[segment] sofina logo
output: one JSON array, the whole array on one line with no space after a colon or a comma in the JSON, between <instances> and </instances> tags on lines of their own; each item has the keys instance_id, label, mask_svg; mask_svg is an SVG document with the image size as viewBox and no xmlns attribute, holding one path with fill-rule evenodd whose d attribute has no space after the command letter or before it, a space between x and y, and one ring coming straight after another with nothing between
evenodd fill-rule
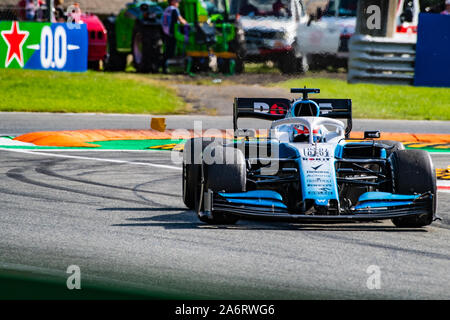
<instances>
[{"instance_id":1,"label":"sofina logo","mask_svg":"<svg viewBox=\"0 0 450 320\"><path fill-rule=\"evenodd\" d=\"M85 24L79 29L69 29L66 24L60 23L53 24L49 23L24 22L10 21L2 21L0 24L1 35L0 40L0 68L16 68L54 70L65 71L85 71L87 68L87 32Z\"/></svg>"}]
</instances>

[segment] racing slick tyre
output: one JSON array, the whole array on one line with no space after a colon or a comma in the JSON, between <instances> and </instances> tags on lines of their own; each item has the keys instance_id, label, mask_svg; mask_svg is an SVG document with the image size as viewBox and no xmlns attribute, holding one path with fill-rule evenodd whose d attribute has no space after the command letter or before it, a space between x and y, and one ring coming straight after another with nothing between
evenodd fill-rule
<instances>
[{"instance_id":1,"label":"racing slick tyre","mask_svg":"<svg viewBox=\"0 0 450 320\"><path fill-rule=\"evenodd\" d=\"M231 69L231 59L219 59L218 62L218 71L223 74L232 74Z\"/></svg>"},{"instance_id":2,"label":"racing slick tyre","mask_svg":"<svg viewBox=\"0 0 450 320\"><path fill-rule=\"evenodd\" d=\"M203 162L204 160L204 171L206 184L207 188L217 192L221 191L226 192L244 192L246 183L246 165L244 156L242 151L233 147L212 146L204 151ZM211 154L211 158L213 163L208 164L208 158Z\"/></svg>"},{"instance_id":3,"label":"racing slick tyre","mask_svg":"<svg viewBox=\"0 0 450 320\"><path fill-rule=\"evenodd\" d=\"M303 73L305 68L305 63L304 63L302 58L300 57L296 57L296 55L294 51L290 51L283 55L282 55L278 61L278 67L280 71L284 74L290 74Z\"/></svg>"},{"instance_id":4,"label":"racing slick tyre","mask_svg":"<svg viewBox=\"0 0 450 320\"><path fill-rule=\"evenodd\" d=\"M393 169L394 194L420 194L431 191L432 195L432 202L428 213L419 216L407 217L401 217L392 219L395 226L403 228L415 228L425 226L431 224L434 218L437 200L436 179L436 175L430 155L425 150L397 150L392 153L391 158Z\"/></svg>"},{"instance_id":5,"label":"racing slick tyre","mask_svg":"<svg viewBox=\"0 0 450 320\"><path fill-rule=\"evenodd\" d=\"M127 61L127 54L124 54L117 51L116 41L115 24L111 19L106 20L104 25L107 30L108 37L107 46L107 53L103 64L104 66L104 71L124 71L126 67Z\"/></svg>"},{"instance_id":6,"label":"racing slick tyre","mask_svg":"<svg viewBox=\"0 0 450 320\"><path fill-rule=\"evenodd\" d=\"M381 144L387 147L384 149L386 149L387 157L388 157L394 152L400 150L405 150L405 148L403 144L401 142L389 140L378 140L377 139L376 144Z\"/></svg>"},{"instance_id":7,"label":"racing slick tyre","mask_svg":"<svg viewBox=\"0 0 450 320\"><path fill-rule=\"evenodd\" d=\"M224 147L220 145L213 145L204 150L203 161L203 171L205 183L205 188L217 192L221 191L226 192L244 192L246 185L246 163L243 153L238 149L231 147ZM213 218L199 217L201 221L211 224L234 224L240 219L236 216L224 213L213 211L211 214ZM200 195L196 197L197 203L196 208L201 210L202 203L199 203Z\"/></svg>"},{"instance_id":8,"label":"racing slick tyre","mask_svg":"<svg viewBox=\"0 0 450 320\"><path fill-rule=\"evenodd\" d=\"M196 138L192 138L187 140L184 146L183 155L183 163L182 167L183 173L182 187L183 201L189 209L195 209L196 189L200 187L201 177L201 164L202 162L201 157L205 148L211 144L219 144L221 140L214 139Z\"/></svg>"},{"instance_id":9,"label":"racing slick tyre","mask_svg":"<svg viewBox=\"0 0 450 320\"><path fill-rule=\"evenodd\" d=\"M100 61L96 60L98 61L88 61L88 69L96 71L100 70Z\"/></svg>"},{"instance_id":10,"label":"racing slick tyre","mask_svg":"<svg viewBox=\"0 0 450 320\"><path fill-rule=\"evenodd\" d=\"M238 28L236 28L236 34L235 38L231 41L229 47L229 51L234 53L236 54L236 58L234 60L235 63L234 68L234 73L236 74L240 74L244 72L244 61L246 49L245 48L245 39L243 35L243 31ZM230 71L230 64L229 62L227 66L220 72L224 73L229 73ZM239 34L242 32L242 35Z\"/></svg>"},{"instance_id":11,"label":"racing slick tyre","mask_svg":"<svg viewBox=\"0 0 450 320\"><path fill-rule=\"evenodd\" d=\"M190 71L194 73L198 73L209 72L210 69L209 64L209 57L193 57L192 60L191 70Z\"/></svg>"},{"instance_id":12,"label":"racing slick tyre","mask_svg":"<svg viewBox=\"0 0 450 320\"><path fill-rule=\"evenodd\" d=\"M162 50L162 34L159 26L151 25L152 26L147 26L137 23L134 30L133 35L132 51L133 57L133 62L137 72L142 73L157 73L161 64Z\"/></svg>"},{"instance_id":13,"label":"racing slick tyre","mask_svg":"<svg viewBox=\"0 0 450 320\"><path fill-rule=\"evenodd\" d=\"M320 55L311 54L307 54L305 57L308 66L308 70L315 71L321 70L321 69L325 68L325 67L320 58Z\"/></svg>"},{"instance_id":14,"label":"racing slick tyre","mask_svg":"<svg viewBox=\"0 0 450 320\"><path fill-rule=\"evenodd\" d=\"M220 73L233 75L234 74L239 74L243 73L244 69L244 63L242 59L238 57L234 60L234 70L232 70L231 65L231 60L233 59L220 59L220 61L218 65L218 69Z\"/></svg>"}]
</instances>

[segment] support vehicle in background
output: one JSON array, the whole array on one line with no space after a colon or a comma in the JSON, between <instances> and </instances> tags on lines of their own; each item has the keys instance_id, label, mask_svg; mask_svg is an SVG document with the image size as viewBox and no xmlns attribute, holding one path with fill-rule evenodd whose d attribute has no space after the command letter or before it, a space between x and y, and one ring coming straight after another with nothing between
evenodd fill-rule
<instances>
[{"instance_id":1,"label":"support vehicle in background","mask_svg":"<svg viewBox=\"0 0 450 320\"><path fill-rule=\"evenodd\" d=\"M420 10L420 5L419 0L399 0L398 3L396 15L396 32L397 36L416 37L417 33L418 22Z\"/></svg>"},{"instance_id":2,"label":"support vehicle in background","mask_svg":"<svg viewBox=\"0 0 450 320\"><path fill-rule=\"evenodd\" d=\"M183 177L182 181L183 199L187 207L194 210L201 221L211 224L234 224L240 219L253 219L301 222L306 221L325 222L374 221L390 218L397 227L421 227L431 224L435 218L437 198L436 175L430 155L426 150L406 150L399 141L377 140L380 136L380 131L365 131L363 141L348 139L352 126L351 99L310 99L307 94L320 93L319 89L291 89L291 93L301 93L304 97L294 100L279 98L236 98L234 104L234 124L236 139L225 141L219 138L198 137L186 141L183 153ZM254 129L238 129L238 119L242 117L264 119L272 122L268 136L257 135Z\"/></svg>"},{"instance_id":3,"label":"support vehicle in background","mask_svg":"<svg viewBox=\"0 0 450 320\"><path fill-rule=\"evenodd\" d=\"M107 33L106 29L100 19L96 15L90 14L82 14L80 18L86 24L88 32L88 69L99 70L100 66L100 62L106 58L107 52Z\"/></svg>"},{"instance_id":4,"label":"support vehicle in background","mask_svg":"<svg viewBox=\"0 0 450 320\"><path fill-rule=\"evenodd\" d=\"M161 5L155 2L149 1L136 1L127 4L125 8L121 10L117 16L111 15L105 20L105 24L108 34L108 49L104 64L105 71L124 71L127 64L127 58L129 54L133 54L133 62L135 67L138 72L146 73L150 72L154 73L158 71L161 64L163 46L161 20L163 9Z\"/></svg>"},{"instance_id":5,"label":"support vehicle in background","mask_svg":"<svg viewBox=\"0 0 450 320\"><path fill-rule=\"evenodd\" d=\"M244 30L246 46L246 52L245 61L260 62L272 61L279 68L281 72L286 74L293 73L302 72L305 66L302 56L298 50L296 35L296 31L299 27L307 24L308 16L302 0L280 0L277 4L277 0L232 0L231 5L231 13L240 16L239 20Z\"/></svg>"},{"instance_id":6,"label":"support vehicle in background","mask_svg":"<svg viewBox=\"0 0 450 320\"><path fill-rule=\"evenodd\" d=\"M330 65L336 67L346 67L349 54L349 42L350 38L355 32L357 9L358 0L331 0L323 13L320 9L315 15L310 17L307 23L299 25L296 31L297 40L296 45L296 50L304 57L305 61L309 68L314 69L321 68ZM419 0L399 0L396 15L396 37L415 37L417 33L418 15L420 11Z\"/></svg>"},{"instance_id":7,"label":"support vehicle in background","mask_svg":"<svg viewBox=\"0 0 450 320\"><path fill-rule=\"evenodd\" d=\"M181 64L187 73L209 70L211 56L216 58L219 71L226 73L243 72L243 60L244 52L243 35L233 17L229 15L228 2L224 0L205 1L201 0L182 0L179 7L181 14L189 23L185 26L177 24L175 29L176 47L176 56L182 59L170 59L171 64ZM109 35L108 52L105 61L105 71L120 71L125 69L128 55L132 53L134 66L138 72L158 72L162 64L164 48L161 19L164 10L168 4L149 1L137 1L128 4L117 16L109 16L105 23Z\"/></svg>"},{"instance_id":8,"label":"support vehicle in background","mask_svg":"<svg viewBox=\"0 0 450 320\"><path fill-rule=\"evenodd\" d=\"M200 71L206 71L210 70L211 58L215 58L218 71L227 74L241 73L244 69L245 44L243 31L235 16L230 14L229 0L182 0L180 3L180 11L182 15L188 22L189 26L176 25L175 36L177 43L176 51L178 57L186 57L186 70L188 73Z\"/></svg>"}]
</instances>

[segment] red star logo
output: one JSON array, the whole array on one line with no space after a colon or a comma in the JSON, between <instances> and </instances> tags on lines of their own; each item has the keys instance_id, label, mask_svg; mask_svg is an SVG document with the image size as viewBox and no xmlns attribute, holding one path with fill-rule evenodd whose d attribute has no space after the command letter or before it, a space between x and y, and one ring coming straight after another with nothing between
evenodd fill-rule
<instances>
[{"instance_id":1,"label":"red star logo","mask_svg":"<svg viewBox=\"0 0 450 320\"><path fill-rule=\"evenodd\" d=\"M29 35L29 32L25 31L20 31L19 26L17 21L13 21L10 31L2 31L1 34L8 46L8 50L5 63L5 68L9 66L13 60L15 58L21 67L25 66L24 65L23 56L23 52L22 47Z\"/></svg>"}]
</instances>

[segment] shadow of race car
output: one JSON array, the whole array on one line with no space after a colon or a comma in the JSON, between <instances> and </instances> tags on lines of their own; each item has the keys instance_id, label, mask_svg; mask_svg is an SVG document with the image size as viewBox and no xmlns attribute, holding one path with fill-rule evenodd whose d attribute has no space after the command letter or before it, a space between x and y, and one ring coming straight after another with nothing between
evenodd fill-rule
<instances>
[{"instance_id":1,"label":"shadow of race car","mask_svg":"<svg viewBox=\"0 0 450 320\"><path fill-rule=\"evenodd\" d=\"M399 141L379 140L380 131L366 131L362 140L349 139L352 124L351 99L309 99L308 94L319 93L319 89L290 89L294 93L301 93L304 97L293 100L278 98L234 98L234 121L235 139L228 141L218 138L192 138L186 142L183 153L183 200L187 207L195 210L200 220L210 224L234 224L240 219L252 219L286 221L340 222L391 219L397 227L420 227L428 225L435 219L436 205L436 177L430 155L425 150L406 150ZM243 117L263 119L272 121L269 133L263 136L254 129L238 129L238 119Z\"/></svg>"}]
</instances>

